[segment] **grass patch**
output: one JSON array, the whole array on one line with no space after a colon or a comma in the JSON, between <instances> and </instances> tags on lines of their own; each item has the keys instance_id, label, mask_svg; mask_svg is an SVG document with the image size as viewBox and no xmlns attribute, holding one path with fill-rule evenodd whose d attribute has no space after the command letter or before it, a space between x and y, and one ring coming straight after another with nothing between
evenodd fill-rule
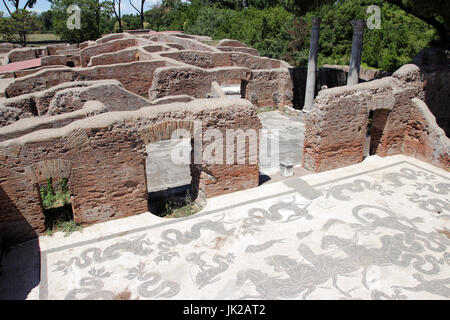
<instances>
[{"instance_id":1,"label":"grass patch","mask_svg":"<svg viewBox=\"0 0 450 320\"><path fill-rule=\"evenodd\" d=\"M257 114L265 112L276 111L279 109L272 107L266 107L264 108L258 108L256 111Z\"/></svg>"},{"instance_id":2,"label":"grass patch","mask_svg":"<svg viewBox=\"0 0 450 320\"><path fill-rule=\"evenodd\" d=\"M64 178L60 181L54 184L52 178L48 178L46 185L40 186L40 192L45 219L44 223L46 227L46 234L50 236L59 231L64 232L64 236L69 236L72 232L81 230L82 227L73 220L73 215L68 184L68 179Z\"/></svg>"},{"instance_id":3,"label":"grass patch","mask_svg":"<svg viewBox=\"0 0 450 320\"><path fill-rule=\"evenodd\" d=\"M52 236L55 232L63 232L65 237L69 236L73 232L82 230L82 226L76 223L73 219L69 220L58 220L53 223L51 227L47 228L46 233L48 236Z\"/></svg>"},{"instance_id":4,"label":"grass patch","mask_svg":"<svg viewBox=\"0 0 450 320\"><path fill-rule=\"evenodd\" d=\"M166 215L163 217L170 218L175 218L186 217L194 214L200 211L193 203L182 205L180 207L180 204L176 202L169 202Z\"/></svg>"},{"instance_id":5,"label":"grass patch","mask_svg":"<svg viewBox=\"0 0 450 320\"><path fill-rule=\"evenodd\" d=\"M169 198L164 197L156 201L152 204L152 208L151 212L161 217L168 218L177 218L186 217L195 214L201 210L196 203L193 202L191 196L189 192L187 192L184 197L173 198Z\"/></svg>"},{"instance_id":6,"label":"grass patch","mask_svg":"<svg viewBox=\"0 0 450 320\"><path fill-rule=\"evenodd\" d=\"M57 41L62 39L57 35L52 33L51 33L46 33L42 34L27 34L27 41ZM3 40L3 37L0 36L0 40Z\"/></svg>"}]
</instances>

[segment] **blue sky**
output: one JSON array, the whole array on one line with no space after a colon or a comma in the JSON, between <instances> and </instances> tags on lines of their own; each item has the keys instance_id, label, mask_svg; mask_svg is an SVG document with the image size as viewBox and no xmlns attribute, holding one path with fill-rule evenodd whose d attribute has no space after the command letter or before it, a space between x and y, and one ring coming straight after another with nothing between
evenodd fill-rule
<instances>
[{"instance_id":1,"label":"blue sky","mask_svg":"<svg viewBox=\"0 0 450 320\"><path fill-rule=\"evenodd\" d=\"M29 9L39 13L50 9L50 2L46 0L37 0L37 2L32 9ZM128 0L122 0L121 11L122 9L122 14L136 14L137 12L133 9ZM144 8L145 11L150 9L156 3L160 2L160 0L146 0ZM4 13L4 17L9 15L2 1L0 1L0 10ZM140 9L140 0L131 0L136 7ZM26 2L26 0L20 0L21 8ZM8 0L5 0L8 4L11 10L12 6L10 5Z\"/></svg>"}]
</instances>

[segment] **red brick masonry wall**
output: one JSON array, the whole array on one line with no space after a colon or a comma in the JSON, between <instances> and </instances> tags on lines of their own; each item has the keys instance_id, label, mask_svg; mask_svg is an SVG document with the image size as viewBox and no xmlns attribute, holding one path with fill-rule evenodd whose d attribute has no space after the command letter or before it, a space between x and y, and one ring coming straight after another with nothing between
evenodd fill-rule
<instances>
[{"instance_id":1,"label":"red brick masonry wall","mask_svg":"<svg viewBox=\"0 0 450 320\"><path fill-rule=\"evenodd\" d=\"M450 140L445 135L442 129L437 126L435 118L428 109L424 102L416 98L422 96L423 84L420 78L420 72L418 67L414 65L405 65L395 72L393 76L351 86L337 87L321 91L314 101L314 109L306 115L305 136L303 154L303 166L307 169L317 172L328 170L357 163L363 160L364 144L368 125L369 111L375 111L372 132L372 138L377 140L377 144L371 143L372 153L382 156L401 154L411 155L445 169L449 169Z\"/></svg>"},{"instance_id":2,"label":"red brick masonry wall","mask_svg":"<svg viewBox=\"0 0 450 320\"><path fill-rule=\"evenodd\" d=\"M74 122L62 128L36 131L16 139L0 142L0 231L9 243L17 243L44 231L44 216L37 184L49 177L58 178L69 177L69 189L71 193L74 218L78 223L93 223L131 215L147 211L147 189L145 167L145 142L140 131L162 122L195 120L203 123L203 129L216 128L223 132L227 129L255 129L258 133L261 126L256 114L256 108L246 100L216 99L208 99L184 103L146 107L139 110L101 114ZM210 197L257 186L259 174L257 164L249 164L249 156L247 153L245 164L215 165L202 164L192 165L193 185L201 196Z\"/></svg>"}]
</instances>

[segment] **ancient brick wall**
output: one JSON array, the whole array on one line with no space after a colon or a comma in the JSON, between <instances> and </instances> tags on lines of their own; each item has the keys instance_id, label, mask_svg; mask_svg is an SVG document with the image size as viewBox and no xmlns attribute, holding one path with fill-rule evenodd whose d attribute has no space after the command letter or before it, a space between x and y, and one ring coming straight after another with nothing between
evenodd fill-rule
<instances>
[{"instance_id":1,"label":"ancient brick wall","mask_svg":"<svg viewBox=\"0 0 450 320\"><path fill-rule=\"evenodd\" d=\"M429 109L422 107L420 112L414 99L422 95L423 85L420 79L419 69L413 65L405 65L395 72L393 76L351 86L338 87L320 91L314 102L314 109L306 114L305 137L303 151L303 165L306 169L319 172L357 163L363 160L364 152L364 143L368 126L369 112L373 111L373 121L371 129L371 154L382 156L397 154L409 154L444 168L448 167L448 155L450 151L448 142L437 133L429 134L430 131L437 132L436 126L430 118L423 115ZM416 137L416 141L426 145L414 152L416 145L412 137ZM418 134L423 128L424 134Z\"/></svg>"},{"instance_id":2,"label":"ancient brick wall","mask_svg":"<svg viewBox=\"0 0 450 320\"><path fill-rule=\"evenodd\" d=\"M125 90L119 82L115 80L99 80L97 81L83 81L65 82L46 90L23 95L3 100L0 104L0 113L3 114L3 122L0 122L0 127L4 125L12 123L18 120L35 116L51 115L65 113L80 109L87 100L97 100L104 103L108 106L108 110L134 110L141 107L150 105L150 101L129 91ZM10 112L13 110L18 110L21 112Z\"/></svg>"},{"instance_id":3,"label":"ancient brick wall","mask_svg":"<svg viewBox=\"0 0 450 320\"><path fill-rule=\"evenodd\" d=\"M106 53L97 55L91 57L88 66L104 65L120 63L124 63L136 61L139 61L139 53L138 49L134 48L129 48L111 53Z\"/></svg>"},{"instance_id":4,"label":"ancient brick wall","mask_svg":"<svg viewBox=\"0 0 450 320\"><path fill-rule=\"evenodd\" d=\"M81 119L97 114L108 111L108 108L102 103L98 101L87 101L82 107L81 109L73 112L65 113L64 115L50 116L45 116L21 119L9 125L0 128L0 141L10 140L38 130L62 127L69 124L74 121Z\"/></svg>"},{"instance_id":5,"label":"ancient brick wall","mask_svg":"<svg viewBox=\"0 0 450 320\"><path fill-rule=\"evenodd\" d=\"M10 63L12 63L27 60L38 58L37 51L33 48L18 48L9 52L8 57L9 64Z\"/></svg>"},{"instance_id":6,"label":"ancient brick wall","mask_svg":"<svg viewBox=\"0 0 450 320\"><path fill-rule=\"evenodd\" d=\"M281 69L263 70L253 70L251 78L246 85L245 90L245 98L252 102L254 104L259 107L273 107L283 109L284 105L293 105L293 83L290 75L288 69L280 68Z\"/></svg>"},{"instance_id":7,"label":"ancient brick wall","mask_svg":"<svg viewBox=\"0 0 450 320\"><path fill-rule=\"evenodd\" d=\"M95 66L87 68L55 68L41 71L31 75L17 79L7 87L6 92L9 97L13 97L27 93L41 91L65 82L108 79L114 79L120 81L126 89L143 97L147 97L148 91L152 84L155 69L169 65L169 62L162 60L152 60L148 61L142 61L120 64Z\"/></svg>"},{"instance_id":8,"label":"ancient brick wall","mask_svg":"<svg viewBox=\"0 0 450 320\"><path fill-rule=\"evenodd\" d=\"M216 68L211 70L193 67L188 67L175 66L158 69L155 73L153 84L149 92L149 96L152 100L166 96L181 95L188 95L197 98L205 98L211 93L211 82L216 81L220 84L232 79L241 80L248 80L251 74L251 70L243 68L232 67Z\"/></svg>"},{"instance_id":9,"label":"ancient brick wall","mask_svg":"<svg viewBox=\"0 0 450 320\"><path fill-rule=\"evenodd\" d=\"M93 100L101 102L105 104L108 111L116 111L135 110L145 106L151 105L150 101L142 97L124 89L119 82L112 80L105 80L104 82L100 81L91 85L83 87L74 87L61 90L57 92L47 106L47 115L53 115L66 113L81 109L86 101Z\"/></svg>"},{"instance_id":10,"label":"ancient brick wall","mask_svg":"<svg viewBox=\"0 0 450 320\"><path fill-rule=\"evenodd\" d=\"M132 39L119 39L100 44L87 47L81 50L80 49L80 53L81 63L83 67L87 66L89 62L91 57L104 53L119 51L120 50L131 47L136 46L136 39L130 38Z\"/></svg>"},{"instance_id":11,"label":"ancient brick wall","mask_svg":"<svg viewBox=\"0 0 450 320\"><path fill-rule=\"evenodd\" d=\"M450 171L450 139L447 138L444 130L437 125L436 119L424 102L419 99L415 98L412 100L412 104L409 115L402 153L408 155L415 157L421 160L426 161Z\"/></svg>"},{"instance_id":12,"label":"ancient brick wall","mask_svg":"<svg viewBox=\"0 0 450 320\"><path fill-rule=\"evenodd\" d=\"M231 53L212 52L192 51L185 51L164 53L160 54L162 57L166 57L174 59L184 63L207 69L219 67L234 66L252 69L267 69L280 68L282 65L282 61L268 58L265 57L253 56L249 54L237 52ZM288 67L288 63L284 63L284 67Z\"/></svg>"},{"instance_id":13,"label":"ancient brick wall","mask_svg":"<svg viewBox=\"0 0 450 320\"><path fill-rule=\"evenodd\" d=\"M72 63L71 67L76 67L80 66L80 57L77 55L51 55L53 56L42 57L41 60L41 65L44 66L60 65L67 66L71 66L68 64Z\"/></svg>"},{"instance_id":14,"label":"ancient brick wall","mask_svg":"<svg viewBox=\"0 0 450 320\"><path fill-rule=\"evenodd\" d=\"M259 53L257 49L246 47L237 47L221 46L217 46L217 49L224 52L241 52L256 56L259 56Z\"/></svg>"},{"instance_id":15,"label":"ancient brick wall","mask_svg":"<svg viewBox=\"0 0 450 320\"><path fill-rule=\"evenodd\" d=\"M207 69L224 66L230 66L232 62L228 59L224 58L224 54L219 53L220 56L217 57L217 54L212 52L187 51L186 51L182 51L178 52L161 53L160 56L169 58L198 67Z\"/></svg>"},{"instance_id":16,"label":"ancient brick wall","mask_svg":"<svg viewBox=\"0 0 450 320\"><path fill-rule=\"evenodd\" d=\"M131 112L119 112L112 114L102 114L72 123L62 128L37 131L17 139L0 142L0 209L0 231L12 243L28 239L33 231L39 233L44 230L44 217L37 183L51 176L68 176L74 217L78 223L92 223L131 215L147 211L147 191L145 165L145 143L140 131L155 124L170 120L185 120L202 121L204 130L213 127L223 132L227 129L239 128L245 130L252 128L259 131L260 127L255 108L248 102L243 100L217 99L207 99L188 103L154 106ZM250 164L249 154L244 164L234 164L212 165L206 164L192 165L193 187L197 190L199 195L209 197L257 186L258 182L258 164Z\"/></svg>"},{"instance_id":17,"label":"ancient brick wall","mask_svg":"<svg viewBox=\"0 0 450 320\"><path fill-rule=\"evenodd\" d=\"M73 81L73 69L66 67L62 67L60 68L44 69L40 71L17 79L7 87L5 91L8 97L15 97L21 95L39 91L44 90L62 83L67 82Z\"/></svg>"},{"instance_id":18,"label":"ancient brick wall","mask_svg":"<svg viewBox=\"0 0 450 320\"><path fill-rule=\"evenodd\" d=\"M191 39L178 37L172 34L161 32L153 32L149 34L151 36L150 40L159 42L163 42L175 44L179 48L182 50L194 50L203 51L216 52L220 51L213 47L206 45L195 39Z\"/></svg>"}]
</instances>

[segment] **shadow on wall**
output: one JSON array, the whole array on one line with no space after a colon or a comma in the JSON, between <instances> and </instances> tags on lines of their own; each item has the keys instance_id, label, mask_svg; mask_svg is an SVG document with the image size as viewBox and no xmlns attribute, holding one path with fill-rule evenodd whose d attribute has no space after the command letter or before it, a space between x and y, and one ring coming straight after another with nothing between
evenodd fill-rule
<instances>
[{"instance_id":1,"label":"shadow on wall","mask_svg":"<svg viewBox=\"0 0 450 320\"><path fill-rule=\"evenodd\" d=\"M445 51L439 48L425 48L418 53L413 59L412 63L418 66L421 72L421 79L424 83L424 96L419 98L426 103L426 104L431 112L436 118L437 123L445 132L447 137L450 137L450 92L449 88L450 76L450 58L445 52Z\"/></svg>"},{"instance_id":2,"label":"shadow on wall","mask_svg":"<svg viewBox=\"0 0 450 320\"><path fill-rule=\"evenodd\" d=\"M19 211L0 185L0 215L9 215L6 219L2 219L3 223L0 226L1 248L0 275L0 300L22 300L26 299L31 290L39 285L41 269L39 240L37 238L37 234L32 227ZM8 230L22 230L31 240L15 246L9 246L15 240L10 238Z\"/></svg>"}]
</instances>

